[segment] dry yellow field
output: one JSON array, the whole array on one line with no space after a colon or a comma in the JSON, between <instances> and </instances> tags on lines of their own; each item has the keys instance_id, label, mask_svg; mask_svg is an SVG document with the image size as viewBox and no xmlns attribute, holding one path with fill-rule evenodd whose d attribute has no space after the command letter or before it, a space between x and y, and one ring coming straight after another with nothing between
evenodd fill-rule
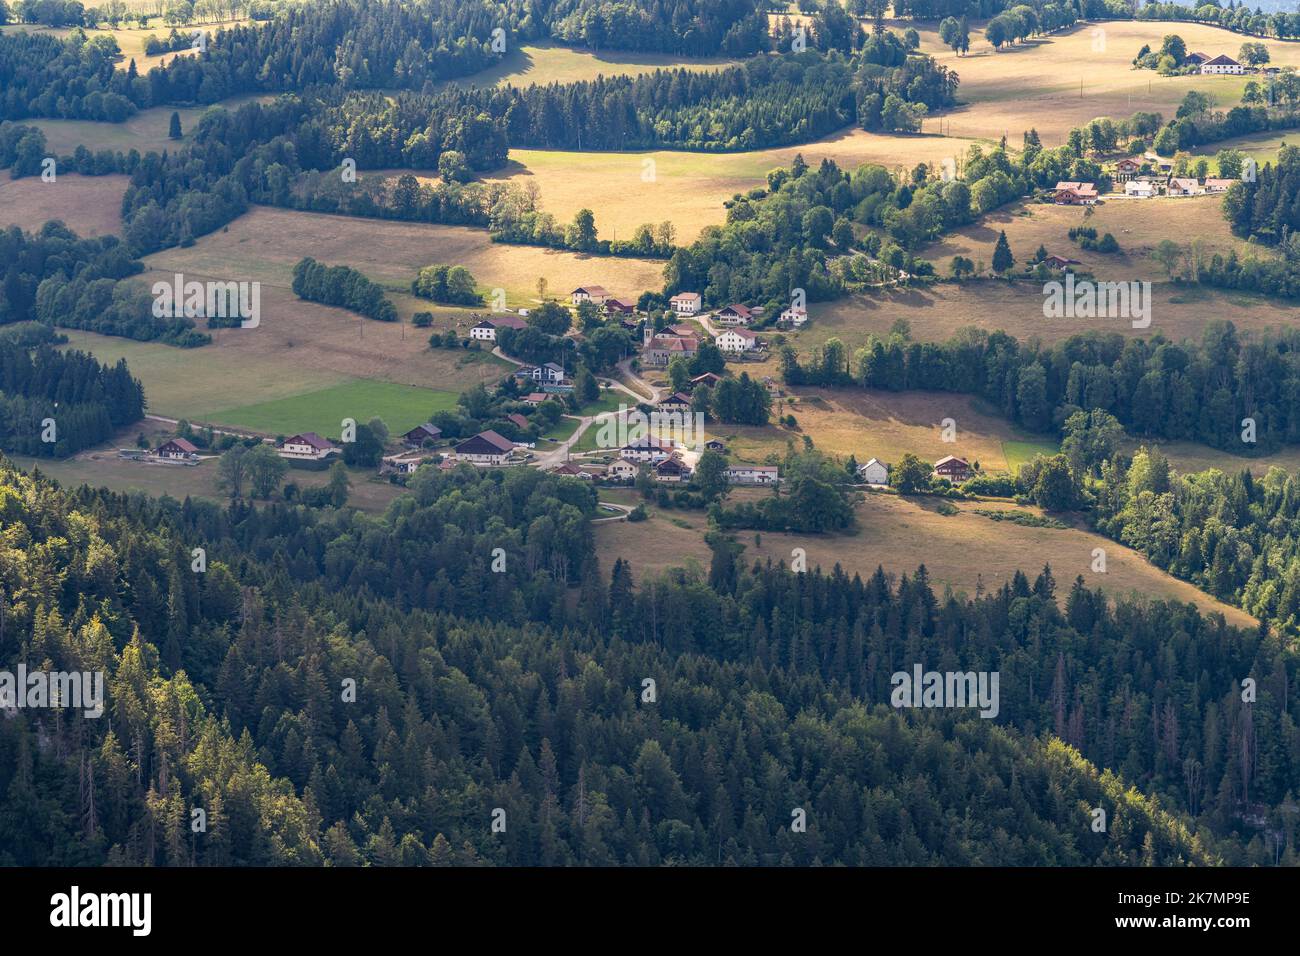
<instances>
[{"instance_id":1,"label":"dry yellow field","mask_svg":"<svg viewBox=\"0 0 1300 956\"><path fill-rule=\"evenodd\" d=\"M96 152L102 149L124 152L135 149L142 155L149 152L176 151L182 143L187 142L194 128L208 107L156 107L141 111L121 124L85 120L39 119L25 121L45 132L48 150L55 155L69 155L81 144ZM213 105L233 110L242 104L256 99L269 100L270 96L250 95L229 98ZM183 137L179 143L168 136L170 118L173 112L178 113L182 125Z\"/></svg>"},{"instance_id":2,"label":"dry yellow field","mask_svg":"<svg viewBox=\"0 0 1300 956\"><path fill-rule=\"evenodd\" d=\"M660 69L682 68L702 71L722 69L739 61L726 58L682 58L666 54L614 50L597 52L587 49L578 49L548 42L523 45L503 58L499 65L458 80L450 81L450 85L486 87L511 85L521 87L533 84L566 83L593 80L600 76L634 76Z\"/></svg>"},{"instance_id":3,"label":"dry yellow field","mask_svg":"<svg viewBox=\"0 0 1300 956\"><path fill-rule=\"evenodd\" d=\"M37 231L46 221L59 219L83 237L122 233L121 206L122 196L129 182L129 177L122 175L91 177L68 173L56 175L54 182L46 182L38 177L25 177L16 181L0 175L0 226L17 225L29 231Z\"/></svg>"},{"instance_id":4,"label":"dry yellow field","mask_svg":"<svg viewBox=\"0 0 1300 956\"><path fill-rule=\"evenodd\" d=\"M945 585L972 595L981 583L986 590L996 589L1019 569L1032 579L1048 563L1062 594L1081 573L1090 587L1103 587L1112 598L1131 595L1195 604L1205 613L1222 613L1231 625L1256 627L1255 619L1154 568L1141 555L1091 532L1077 528L1059 529L1026 527L970 513L975 509L1003 509L1008 505L984 502L958 502L959 514L945 517L934 511L938 501L869 493L857 508L857 534L826 536L761 533L761 546L755 546L753 532L737 532L737 539L746 546L741 561L790 561L793 547L805 548L809 565L829 570L837 562L850 574L870 575L879 565L892 575L911 574L922 563L939 593ZM608 522L596 526L596 541L603 567L610 567L618 556L630 561L635 581L671 567L685 567L694 562L707 573L711 555L702 538L707 524L704 514L651 508L651 518L640 523ZM1090 571L1094 547L1106 549L1108 573L1097 574Z\"/></svg>"}]
</instances>

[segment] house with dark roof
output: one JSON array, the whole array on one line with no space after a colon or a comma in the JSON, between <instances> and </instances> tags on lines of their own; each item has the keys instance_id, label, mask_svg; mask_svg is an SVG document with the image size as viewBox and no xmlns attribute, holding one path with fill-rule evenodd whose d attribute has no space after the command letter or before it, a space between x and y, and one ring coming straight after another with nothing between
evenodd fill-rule
<instances>
[{"instance_id":1,"label":"house with dark roof","mask_svg":"<svg viewBox=\"0 0 1300 956\"><path fill-rule=\"evenodd\" d=\"M442 434L440 428L429 423L424 423L413 428L402 436L403 443L416 448L423 447L426 442L435 442L439 440Z\"/></svg>"},{"instance_id":2,"label":"house with dark roof","mask_svg":"<svg viewBox=\"0 0 1300 956\"><path fill-rule=\"evenodd\" d=\"M493 430L485 430L455 445L454 452L457 459L479 464L499 465L504 462L515 447L511 441Z\"/></svg>"},{"instance_id":3,"label":"house with dark roof","mask_svg":"<svg viewBox=\"0 0 1300 956\"><path fill-rule=\"evenodd\" d=\"M1238 62L1230 57L1221 54L1202 63L1200 71L1203 75L1209 74L1218 75L1239 75L1245 73L1245 68Z\"/></svg>"},{"instance_id":4,"label":"house with dark roof","mask_svg":"<svg viewBox=\"0 0 1300 956\"><path fill-rule=\"evenodd\" d=\"M725 307L717 312L714 317L715 324L726 327L743 326L749 325L753 318L752 312L745 305L734 304Z\"/></svg>"},{"instance_id":5,"label":"house with dark roof","mask_svg":"<svg viewBox=\"0 0 1300 956\"><path fill-rule=\"evenodd\" d=\"M934 464L933 474L938 477L946 478L954 484L966 481L973 476L974 472L969 463L964 459L954 456L946 456Z\"/></svg>"},{"instance_id":6,"label":"house with dark roof","mask_svg":"<svg viewBox=\"0 0 1300 956\"><path fill-rule=\"evenodd\" d=\"M612 294L599 285L591 285L583 287L578 287L571 292L572 305L576 306L585 301L590 301L599 306L604 305L609 299L613 298Z\"/></svg>"},{"instance_id":7,"label":"house with dark roof","mask_svg":"<svg viewBox=\"0 0 1300 956\"><path fill-rule=\"evenodd\" d=\"M292 459L319 461L339 451L333 443L313 432L294 434L285 439L278 451L281 457Z\"/></svg>"},{"instance_id":8,"label":"house with dark roof","mask_svg":"<svg viewBox=\"0 0 1300 956\"><path fill-rule=\"evenodd\" d=\"M526 322L522 319L512 315L499 315L484 319L470 328L469 335L471 339L483 341L496 341L498 330L506 328L520 330L528 327Z\"/></svg>"},{"instance_id":9,"label":"house with dark roof","mask_svg":"<svg viewBox=\"0 0 1300 956\"><path fill-rule=\"evenodd\" d=\"M157 457L173 460L186 460L197 456L198 448L185 438L173 438L159 446L155 453Z\"/></svg>"}]
</instances>

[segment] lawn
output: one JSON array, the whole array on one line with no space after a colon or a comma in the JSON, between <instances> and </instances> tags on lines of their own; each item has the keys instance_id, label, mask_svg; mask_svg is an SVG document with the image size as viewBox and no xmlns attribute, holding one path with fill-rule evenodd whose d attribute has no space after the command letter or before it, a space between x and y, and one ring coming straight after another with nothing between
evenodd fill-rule
<instances>
[{"instance_id":1,"label":"lawn","mask_svg":"<svg viewBox=\"0 0 1300 956\"><path fill-rule=\"evenodd\" d=\"M342 419L349 417L362 424L373 417L380 417L389 428L391 434L398 435L428 420L432 412L452 409L456 403L458 393L359 379L353 381L287 398L241 406L211 413L208 419L214 424L240 427L271 435L286 434L303 431L314 431L327 436L339 436Z\"/></svg>"},{"instance_id":2,"label":"lawn","mask_svg":"<svg viewBox=\"0 0 1300 956\"><path fill-rule=\"evenodd\" d=\"M1003 454L1008 469L1013 475L1019 470L1020 466L1030 461L1037 455L1051 456L1060 452L1059 443L1047 440L1012 440L1002 442Z\"/></svg>"}]
</instances>

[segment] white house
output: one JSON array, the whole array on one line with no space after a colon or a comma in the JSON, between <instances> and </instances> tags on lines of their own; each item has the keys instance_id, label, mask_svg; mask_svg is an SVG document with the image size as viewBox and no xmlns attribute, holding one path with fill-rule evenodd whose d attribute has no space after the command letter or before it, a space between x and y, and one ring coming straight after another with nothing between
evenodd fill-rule
<instances>
[{"instance_id":1,"label":"white house","mask_svg":"<svg viewBox=\"0 0 1300 956\"><path fill-rule=\"evenodd\" d=\"M695 315L700 311L702 304L702 298L700 294L692 292L684 292L671 297L670 304L672 311L678 315Z\"/></svg>"},{"instance_id":2,"label":"white house","mask_svg":"<svg viewBox=\"0 0 1300 956\"><path fill-rule=\"evenodd\" d=\"M865 484L876 486L884 486L888 484L888 465L873 457L866 463L858 467L858 475Z\"/></svg>"},{"instance_id":3,"label":"white house","mask_svg":"<svg viewBox=\"0 0 1300 956\"><path fill-rule=\"evenodd\" d=\"M1228 74L1239 75L1245 73L1244 66L1226 55L1220 55L1203 63L1201 69L1201 74Z\"/></svg>"},{"instance_id":4,"label":"white house","mask_svg":"<svg viewBox=\"0 0 1300 956\"><path fill-rule=\"evenodd\" d=\"M769 485L777 483L779 479L779 470L777 466L737 465L724 469L723 474L729 483L734 484L761 485Z\"/></svg>"},{"instance_id":5,"label":"white house","mask_svg":"<svg viewBox=\"0 0 1300 956\"><path fill-rule=\"evenodd\" d=\"M563 367L553 362L541 365L521 368L515 373L517 377L530 379L545 384L557 384L564 381L565 375Z\"/></svg>"},{"instance_id":6,"label":"white house","mask_svg":"<svg viewBox=\"0 0 1300 956\"><path fill-rule=\"evenodd\" d=\"M1167 196L1192 196L1201 194L1202 190L1198 181L1193 177L1171 177L1166 190Z\"/></svg>"},{"instance_id":7,"label":"white house","mask_svg":"<svg viewBox=\"0 0 1300 956\"><path fill-rule=\"evenodd\" d=\"M714 317L715 324L723 326L746 326L751 322L753 317L751 312L745 305L733 304L719 310Z\"/></svg>"},{"instance_id":8,"label":"white house","mask_svg":"<svg viewBox=\"0 0 1300 956\"><path fill-rule=\"evenodd\" d=\"M185 438L173 438L164 443L155 451L155 455L160 458L176 460L185 460L197 457L198 448Z\"/></svg>"},{"instance_id":9,"label":"white house","mask_svg":"<svg viewBox=\"0 0 1300 956\"><path fill-rule=\"evenodd\" d=\"M622 457L609 465L605 475L610 479L624 481L634 480L639 472L639 463Z\"/></svg>"},{"instance_id":10,"label":"white house","mask_svg":"<svg viewBox=\"0 0 1300 956\"><path fill-rule=\"evenodd\" d=\"M784 325L788 325L794 328L799 328L808 322L808 314L805 308L794 306L789 306L778 317L778 323Z\"/></svg>"},{"instance_id":11,"label":"white house","mask_svg":"<svg viewBox=\"0 0 1300 956\"><path fill-rule=\"evenodd\" d=\"M481 341L496 341L497 331L502 328L509 328L517 330L527 328L527 323L521 319L514 316L498 316L485 319L469 329L469 338Z\"/></svg>"},{"instance_id":12,"label":"white house","mask_svg":"<svg viewBox=\"0 0 1300 956\"><path fill-rule=\"evenodd\" d=\"M337 451L336 446L326 439L313 432L308 432L287 437L279 450L280 457L303 460L322 460Z\"/></svg>"},{"instance_id":13,"label":"white house","mask_svg":"<svg viewBox=\"0 0 1300 956\"><path fill-rule=\"evenodd\" d=\"M1130 197L1146 199L1147 198L1152 198L1156 196L1156 187L1155 183L1144 180L1130 180L1124 184L1125 194Z\"/></svg>"},{"instance_id":14,"label":"white house","mask_svg":"<svg viewBox=\"0 0 1300 956\"><path fill-rule=\"evenodd\" d=\"M620 457L634 462L644 462L657 463L669 457L671 444L647 436L628 443L620 449Z\"/></svg>"},{"instance_id":15,"label":"white house","mask_svg":"<svg viewBox=\"0 0 1300 956\"><path fill-rule=\"evenodd\" d=\"M601 286L594 285L585 287L579 287L571 292L572 305L576 306L585 301L590 301L599 306L603 305L614 296Z\"/></svg>"},{"instance_id":16,"label":"white house","mask_svg":"<svg viewBox=\"0 0 1300 956\"><path fill-rule=\"evenodd\" d=\"M753 332L747 329L733 329L722 331L715 339L715 344L719 350L724 352L741 353L757 350L758 345L758 336Z\"/></svg>"},{"instance_id":17,"label":"white house","mask_svg":"<svg viewBox=\"0 0 1300 956\"><path fill-rule=\"evenodd\" d=\"M482 464L500 465L514 449L513 443L495 431L486 430L456 445L454 450L457 459Z\"/></svg>"},{"instance_id":18,"label":"white house","mask_svg":"<svg viewBox=\"0 0 1300 956\"><path fill-rule=\"evenodd\" d=\"M1204 184L1204 190L1208 193L1221 193L1226 191L1238 180L1233 179L1217 178L1206 178Z\"/></svg>"}]
</instances>

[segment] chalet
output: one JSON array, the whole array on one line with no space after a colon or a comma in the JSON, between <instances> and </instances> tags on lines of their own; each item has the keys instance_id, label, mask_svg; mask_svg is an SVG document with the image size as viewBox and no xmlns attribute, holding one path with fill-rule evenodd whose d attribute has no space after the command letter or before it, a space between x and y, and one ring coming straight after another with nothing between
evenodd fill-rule
<instances>
[{"instance_id":1,"label":"chalet","mask_svg":"<svg viewBox=\"0 0 1300 956\"><path fill-rule=\"evenodd\" d=\"M610 464L606 471L606 477L612 480L625 481L634 480L639 472L640 466L637 462L624 458L620 458L614 462Z\"/></svg>"},{"instance_id":2,"label":"chalet","mask_svg":"<svg viewBox=\"0 0 1300 956\"><path fill-rule=\"evenodd\" d=\"M707 450L713 451L724 454L726 453L727 449L725 445L722 441L715 439L704 442L704 448Z\"/></svg>"},{"instance_id":3,"label":"chalet","mask_svg":"<svg viewBox=\"0 0 1300 956\"><path fill-rule=\"evenodd\" d=\"M558 384L564 381L565 375L563 367L553 362L549 362L539 366L526 366L521 368L514 373L516 377L528 379L545 384Z\"/></svg>"},{"instance_id":4,"label":"chalet","mask_svg":"<svg viewBox=\"0 0 1300 956\"><path fill-rule=\"evenodd\" d=\"M301 460L311 460L316 461L324 459L338 450L330 441L313 432L308 432L294 435L286 438L279 450L280 457Z\"/></svg>"},{"instance_id":5,"label":"chalet","mask_svg":"<svg viewBox=\"0 0 1300 956\"><path fill-rule=\"evenodd\" d=\"M1200 71L1203 75L1208 74L1214 74L1221 75L1225 74L1240 75L1244 73L1245 69L1241 64L1229 57L1221 54L1200 64Z\"/></svg>"},{"instance_id":6,"label":"chalet","mask_svg":"<svg viewBox=\"0 0 1300 956\"><path fill-rule=\"evenodd\" d=\"M423 447L426 442L437 442L441 437L441 429L428 422L415 427L403 435L402 439L405 444L416 448Z\"/></svg>"},{"instance_id":7,"label":"chalet","mask_svg":"<svg viewBox=\"0 0 1300 956\"><path fill-rule=\"evenodd\" d=\"M688 481L692 471L680 458L670 457L658 463L654 470L656 480L663 482L677 483Z\"/></svg>"},{"instance_id":8,"label":"chalet","mask_svg":"<svg viewBox=\"0 0 1300 956\"><path fill-rule=\"evenodd\" d=\"M520 413L512 413L505 416L505 419L520 429L527 429L530 424L528 419Z\"/></svg>"},{"instance_id":9,"label":"chalet","mask_svg":"<svg viewBox=\"0 0 1300 956\"><path fill-rule=\"evenodd\" d=\"M585 287L579 287L571 292L571 300L574 307L585 301L593 302L596 306L603 306L609 299L613 298L612 294L600 286L594 285Z\"/></svg>"},{"instance_id":10,"label":"chalet","mask_svg":"<svg viewBox=\"0 0 1300 956\"><path fill-rule=\"evenodd\" d=\"M570 463L567 462L551 470L551 474L559 476L570 477L574 477L586 480L592 480L593 475Z\"/></svg>"},{"instance_id":11,"label":"chalet","mask_svg":"<svg viewBox=\"0 0 1300 956\"><path fill-rule=\"evenodd\" d=\"M636 304L630 301L612 297L605 301L604 306L607 313L625 315L633 315L636 311Z\"/></svg>"},{"instance_id":12,"label":"chalet","mask_svg":"<svg viewBox=\"0 0 1300 956\"><path fill-rule=\"evenodd\" d=\"M760 342L756 334L746 329L740 329L732 328L722 332L715 338L715 344L719 350L724 352L741 353L752 352L760 349Z\"/></svg>"},{"instance_id":13,"label":"chalet","mask_svg":"<svg viewBox=\"0 0 1300 956\"><path fill-rule=\"evenodd\" d=\"M421 465L427 464L433 461L433 455L416 452L408 452L394 455L385 456L381 459L380 474L410 475L415 473Z\"/></svg>"},{"instance_id":14,"label":"chalet","mask_svg":"<svg viewBox=\"0 0 1300 956\"><path fill-rule=\"evenodd\" d=\"M1124 184L1125 195L1135 198L1143 199L1154 198L1157 193L1157 187L1155 183L1148 180L1131 179Z\"/></svg>"},{"instance_id":15,"label":"chalet","mask_svg":"<svg viewBox=\"0 0 1300 956\"><path fill-rule=\"evenodd\" d=\"M884 486L888 484L888 465L873 457L866 463L859 466L857 470L860 478L864 483L874 486Z\"/></svg>"},{"instance_id":16,"label":"chalet","mask_svg":"<svg viewBox=\"0 0 1300 956\"><path fill-rule=\"evenodd\" d=\"M184 438L173 438L159 446L155 453L157 457L172 460L185 460L197 457L198 449L194 444Z\"/></svg>"},{"instance_id":17,"label":"chalet","mask_svg":"<svg viewBox=\"0 0 1300 956\"><path fill-rule=\"evenodd\" d=\"M488 317L470 328L469 337L474 340L496 342L498 330L505 328L520 330L527 328L527 324L523 319L510 315Z\"/></svg>"},{"instance_id":18,"label":"chalet","mask_svg":"<svg viewBox=\"0 0 1300 956\"><path fill-rule=\"evenodd\" d=\"M519 400L532 407L536 407L548 399L548 395L541 392L530 392Z\"/></svg>"},{"instance_id":19,"label":"chalet","mask_svg":"<svg viewBox=\"0 0 1300 956\"><path fill-rule=\"evenodd\" d=\"M970 464L966 460L953 456L946 456L935 463L933 475L944 478L955 484L968 480L973 474Z\"/></svg>"},{"instance_id":20,"label":"chalet","mask_svg":"<svg viewBox=\"0 0 1300 956\"><path fill-rule=\"evenodd\" d=\"M728 327L749 325L753 318L751 311L743 305L733 304L719 310L714 317L715 324Z\"/></svg>"},{"instance_id":21,"label":"chalet","mask_svg":"<svg viewBox=\"0 0 1300 956\"><path fill-rule=\"evenodd\" d=\"M1053 254L1046 257L1041 262L1050 268L1060 271L1066 269L1068 266L1080 264L1078 260L1068 258Z\"/></svg>"},{"instance_id":22,"label":"chalet","mask_svg":"<svg viewBox=\"0 0 1300 956\"><path fill-rule=\"evenodd\" d=\"M1099 198L1095 184L1090 182L1061 181L1057 183L1053 191L1053 200L1055 204L1066 205L1095 205Z\"/></svg>"},{"instance_id":23,"label":"chalet","mask_svg":"<svg viewBox=\"0 0 1300 956\"><path fill-rule=\"evenodd\" d=\"M678 315L693 315L698 314L702 306L702 298L699 293L685 292L670 297L670 306L673 312Z\"/></svg>"},{"instance_id":24,"label":"chalet","mask_svg":"<svg viewBox=\"0 0 1300 956\"><path fill-rule=\"evenodd\" d=\"M1168 196L1192 196L1201 194L1202 190L1197 179L1190 177L1171 177L1165 191Z\"/></svg>"},{"instance_id":25,"label":"chalet","mask_svg":"<svg viewBox=\"0 0 1300 956\"><path fill-rule=\"evenodd\" d=\"M1186 64L1199 66L1211 59L1208 54L1201 52L1191 52L1186 55L1185 60Z\"/></svg>"},{"instance_id":26,"label":"chalet","mask_svg":"<svg viewBox=\"0 0 1300 956\"><path fill-rule=\"evenodd\" d=\"M779 470L777 466L760 466L744 465L725 468L723 474L729 483L745 485L769 485L776 484L779 480Z\"/></svg>"},{"instance_id":27,"label":"chalet","mask_svg":"<svg viewBox=\"0 0 1300 956\"><path fill-rule=\"evenodd\" d=\"M701 385L705 385L711 388L716 388L718 384L722 381L722 377L713 372L707 372L691 379L690 384L692 389Z\"/></svg>"},{"instance_id":28,"label":"chalet","mask_svg":"<svg viewBox=\"0 0 1300 956\"><path fill-rule=\"evenodd\" d=\"M691 406L691 399L689 395L683 392L676 392L661 400L655 407L660 410L674 412L686 412L690 410Z\"/></svg>"},{"instance_id":29,"label":"chalet","mask_svg":"<svg viewBox=\"0 0 1300 956\"><path fill-rule=\"evenodd\" d=\"M1137 158L1128 157L1118 160L1115 164L1115 172L1114 179L1119 182L1126 183L1138 175L1142 166L1142 160Z\"/></svg>"},{"instance_id":30,"label":"chalet","mask_svg":"<svg viewBox=\"0 0 1300 956\"><path fill-rule=\"evenodd\" d=\"M778 324L794 328L799 328L806 324L808 320L808 314L806 309L801 307L790 306L780 313L778 317Z\"/></svg>"},{"instance_id":31,"label":"chalet","mask_svg":"<svg viewBox=\"0 0 1300 956\"><path fill-rule=\"evenodd\" d=\"M670 457L670 443L646 436L628 443L619 450L620 457L630 461L656 463Z\"/></svg>"},{"instance_id":32,"label":"chalet","mask_svg":"<svg viewBox=\"0 0 1300 956\"><path fill-rule=\"evenodd\" d=\"M1221 193L1227 191L1237 180L1233 179L1215 178L1206 178L1204 185L1204 191L1207 193Z\"/></svg>"},{"instance_id":33,"label":"chalet","mask_svg":"<svg viewBox=\"0 0 1300 956\"><path fill-rule=\"evenodd\" d=\"M661 367L667 366L674 357L679 356L689 359L694 357L699 347L699 341L693 336L661 336L656 336L647 343L641 354L642 362L647 365Z\"/></svg>"},{"instance_id":34,"label":"chalet","mask_svg":"<svg viewBox=\"0 0 1300 956\"><path fill-rule=\"evenodd\" d=\"M480 464L498 465L504 462L514 447L513 443L495 431L486 430L456 445L454 451L457 459Z\"/></svg>"}]
</instances>

